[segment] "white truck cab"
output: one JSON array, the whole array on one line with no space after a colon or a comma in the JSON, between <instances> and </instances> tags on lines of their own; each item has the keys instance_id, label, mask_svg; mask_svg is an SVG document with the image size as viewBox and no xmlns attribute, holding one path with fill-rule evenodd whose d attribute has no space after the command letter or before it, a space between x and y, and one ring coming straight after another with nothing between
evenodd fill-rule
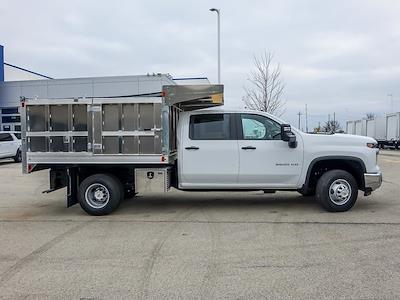
<instances>
[{"instance_id":1,"label":"white truck cab","mask_svg":"<svg viewBox=\"0 0 400 300\"><path fill-rule=\"evenodd\" d=\"M11 132L7 131L0 131L0 159L8 158L12 158L16 162L21 162L21 140L17 137L18 133Z\"/></svg>"},{"instance_id":2,"label":"white truck cab","mask_svg":"<svg viewBox=\"0 0 400 300\"><path fill-rule=\"evenodd\" d=\"M27 173L50 168L50 192L67 186L67 206L79 203L86 212L93 215L109 214L116 209L123 198L150 192L168 192L171 186L183 190L224 190L235 191L262 190L269 193L281 190L299 192L304 195L315 195L316 200L328 211L340 212L349 210L356 202L359 189L367 196L381 185L382 175L377 164L378 145L374 138L339 134L320 135L304 133L276 117L263 112L244 110L231 110L223 106L223 85L167 85L160 95L132 95L121 97L110 97L58 99L23 99L21 106L22 126L23 171Z\"/></svg>"},{"instance_id":3,"label":"white truck cab","mask_svg":"<svg viewBox=\"0 0 400 300\"><path fill-rule=\"evenodd\" d=\"M252 111L238 111L220 109L208 109L182 113L178 127L178 161L179 187L183 189L209 189L213 188L222 189L292 189L297 188L303 163L303 140L297 141L297 147L290 148L287 143L281 139L281 122L269 115Z\"/></svg>"},{"instance_id":4,"label":"white truck cab","mask_svg":"<svg viewBox=\"0 0 400 300\"><path fill-rule=\"evenodd\" d=\"M359 189L368 194L380 186L382 177L377 161L378 148L376 142L373 138L340 134L321 135L305 133L288 125L282 120L267 113L243 110L226 110L221 107L181 113L178 129L178 180L180 189L211 189L250 190L254 189L270 191L283 190L295 190L305 195L313 195L317 192L317 197L328 210L337 211L347 210L354 205ZM293 135L294 141L287 141L285 130Z\"/></svg>"}]
</instances>

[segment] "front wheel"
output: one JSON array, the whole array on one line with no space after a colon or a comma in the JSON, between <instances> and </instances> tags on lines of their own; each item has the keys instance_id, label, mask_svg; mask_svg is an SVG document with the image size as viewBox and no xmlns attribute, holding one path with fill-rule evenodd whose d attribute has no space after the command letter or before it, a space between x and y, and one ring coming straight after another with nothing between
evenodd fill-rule
<instances>
[{"instance_id":1,"label":"front wheel","mask_svg":"<svg viewBox=\"0 0 400 300\"><path fill-rule=\"evenodd\" d=\"M348 210L352 208L357 200L358 194L358 186L356 181L353 176L349 173L345 171L341 170L332 170L323 174L318 181L316 189L316 198L319 203L328 211L333 212L343 212Z\"/></svg>"},{"instance_id":2,"label":"front wheel","mask_svg":"<svg viewBox=\"0 0 400 300\"><path fill-rule=\"evenodd\" d=\"M83 180L79 187L79 201L80 205L84 211L91 215L95 215L97 216L110 214L112 212L118 207L123 197L123 192L122 185L118 178L110 174L96 174L90 176Z\"/></svg>"}]
</instances>

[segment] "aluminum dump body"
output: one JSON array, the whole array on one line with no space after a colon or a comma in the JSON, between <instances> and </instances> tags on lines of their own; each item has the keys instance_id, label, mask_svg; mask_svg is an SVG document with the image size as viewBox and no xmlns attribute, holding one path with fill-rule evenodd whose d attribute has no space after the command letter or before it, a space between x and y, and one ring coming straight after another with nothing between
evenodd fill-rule
<instances>
[{"instance_id":1,"label":"aluminum dump body","mask_svg":"<svg viewBox=\"0 0 400 300\"><path fill-rule=\"evenodd\" d=\"M22 137L24 170L28 165L39 164L168 164L173 163L176 158L176 130L180 110L209 107L223 104L223 85L177 86L163 86L163 93L158 95L144 96L102 97L67 99L23 99L21 113L22 121ZM190 92L193 89L196 97Z\"/></svg>"}]
</instances>

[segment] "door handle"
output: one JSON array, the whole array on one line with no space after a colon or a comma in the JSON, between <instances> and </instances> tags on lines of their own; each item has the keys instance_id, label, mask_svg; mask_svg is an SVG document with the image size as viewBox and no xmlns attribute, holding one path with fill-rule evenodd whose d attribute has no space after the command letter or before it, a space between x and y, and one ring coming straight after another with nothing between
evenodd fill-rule
<instances>
[{"instance_id":1,"label":"door handle","mask_svg":"<svg viewBox=\"0 0 400 300\"><path fill-rule=\"evenodd\" d=\"M253 146L246 146L241 148L244 150L254 150L257 148Z\"/></svg>"},{"instance_id":2,"label":"door handle","mask_svg":"<svg viewBox=\"0 0 400 300\"><path fill-rule=\"evenodd\" d=\"M199 150L199 147L193 146L189 146L191 147L185 147L186 150Z\"/></svg>"}]
</instances>

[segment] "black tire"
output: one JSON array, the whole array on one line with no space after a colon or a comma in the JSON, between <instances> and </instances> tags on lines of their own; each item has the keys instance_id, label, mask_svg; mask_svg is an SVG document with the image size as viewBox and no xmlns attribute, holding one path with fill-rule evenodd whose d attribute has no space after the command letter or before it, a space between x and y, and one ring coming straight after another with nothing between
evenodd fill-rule
<instances>
[{"instance_id":1,"label":"black tire","mask_svg":"<svg viewBox=\"0 0 400 300\"><path fill-rule=\"evenodd\" d=\"M358 195L358 186L356 181L353 176L349 173L345 171L341 170L332 170L323 174L318 181L316 191L316 198L319 203L328 211L333 212L342 212L347 211L353 207L357 199Z\"/></svg>"},{"instance_id":2,"label":"black tire","mask_svg":"<svg viewBox=\"0 0 400 300\"><path fill-rule=\"evenodd\" d=\"M16 163L20 163L22 160L22 155L20 150L18 149L16 154L13 158Z\"/></svg>"},{"instance_id":3,"label":"black tire","mask_svg":"<svg viewBox=\"0 0 400 300\"><path fill-rule=\"evenodd\" d=\"M109 214L117 208L123 198L123 190L122 185L118 178L110 174L96 174L90 176L83 180L79 187L79 202L82 209L90 215L100 216Z\"/></svg>"}]
</instances>

